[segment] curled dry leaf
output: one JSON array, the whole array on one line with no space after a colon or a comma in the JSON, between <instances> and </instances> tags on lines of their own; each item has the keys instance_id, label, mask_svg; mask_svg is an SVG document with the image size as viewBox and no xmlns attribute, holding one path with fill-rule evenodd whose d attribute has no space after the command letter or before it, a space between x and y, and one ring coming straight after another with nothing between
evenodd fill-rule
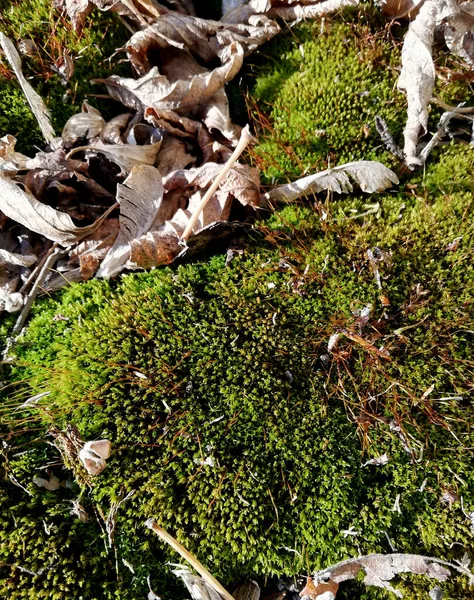
<instances>
[{"instance_id":1,"label":"curled dry leaf","mask_svg":"<svg viewBox=\"0 0 474 600\"><path fill-rule=\"evenodd\" d=\"M12 68L25 95L45 139L49 142L55 138L55 133L50 120L50 113L40 96L34 90L22 73L20 56L11 40L0 31L0 45L2 46L5 56Z\"/></svg>"},{"instance_id":2,"label":"curled dry leaf","mask_svg":"<svg viewBox=\"0 0 474 600\"><path fill-rule=\"evenodd\" d=\"M316 585L312 579L308 576L305 588L301 591L299 595L301 598L308 597L312 600L334 600L336 596L339 587L338 583L332 581L326 582L321 582Z\"/></svg>"},{"instance_id":3,"label":"curled dry leaf","mask_svg":"<svg viewBox=\"0 0 474 600\"><path fill-rule=\"evenodd\" d=\"M146 234L154 221L163 199L163 187L161 175L157 169L151 166L141 165L134 168L123 184L117 185L117 199L120 204L120 227L118 235L113 245L98 270L97 277L111 278L122 270L130 257L130 242Z\"/></svg>"},{"instance_id":4,"label":"curled dry leaf","mask_svg":"<svg viewBox=\"0 0 474 600\"><path fill-rule=\"evenodd\" d=\"M18 171L26 168L26 164L29 159L28 157L15 151L16 139L13 135L6 135L0 139L0 173L7 175L13 175Z\"/></svg>"},{"instance_id":5,"label":"curled dry leaf","mask_svg":"<svg viewBox=\"0 0 474 600\"><path fill-rule=\"evenodd\" d=\"M124 141L122 137L133 115L130 113L124 113L115 117L106 123L100 134L101 140L104 144L118 144L123 145Z\"/></svg>"},{"instance_id":6,"label":"curled dry leaf","mask_svg":"<svg viewBox=\"0 0 474 600\"><path fill-rule=\"evenodd\" d=\"M378 3L384 15L392 19L397 19L406 16L412 18L417 14L421 6L425 0L381 0Z\"/></svg>"},{"instance_id":7,"label":"curled dry leaf","mask_svg":"<svg viewBox=\"0 0 474 600\"><path fill-rule=\"evenodd\" d=\"M60 9L65 9L77 34L81 33L84 24L87 17L91 12L93 8L93 3L89 0L54 0L55 6Z\"/></svg>"},{"instance_id":8,"label":"curled dry leaf","mask_svg":"<svg viewBox=\"0 0 474 600\"><path fill-rule=\"evenodd\" d=\"M318 2L306 2L308 1L295 2L291 0L282 1L278 0L267 0L270 7L266 13L271 17L277 17L288 20L297 20L313 18L350 6L357 6L360 0L325 0Z\"/></svg>"},{"instance_id":9,"label":"curled dry leaf","mask_svg":"<svg viewBox=\"0 0 474 600\"><path fill-rule=\"evenodd\" d=\"M259 46L270 39L280 31L279 26L264 15L255 15L256 10L252 8L245 19L237 22L219 22L178 14L174 12L162 16L147 28L133 35L126 47L129 58L137 72L141 75L145 74L154 66L166 67L166 51L173 48L182 50L178 55L184 59L185 53L199 59L199 63L207 64L219 59L222 64L227 60L229 49L232 45L238 44L246 57ZM154 61L158 59L157 54L164 54L164 63L157 65Z\"/></svg>"},{"instance_id":10,"label":"curled dry leaf","mask_svg":"<svg viewBox=\"0 0 474 600\"><path fill-rule=\"evenodd\" d=\"M402 68L398 82L398 88L405 91L408 105L407 114L407 119L404 131L405 144L404 145L405 161L408 166L421 165L416 148L419 135L426 132L428 116L428 104L431 98L435 79L435 71L432 56L432 48L434 33L437 21L438 6L435 0L426 0L415 19L410 25L404 40L402 52Z\"/></svg>"},{"instance_id":11,"label":"curled dry leaf","mask_svg":"<svg viewBox=\"0 0 474 600\"><path fill-rule=\"evenodd\" d=\"M97 440L99 441L87 442L85 443L83 448L79 452L79 458L90 475L98 475L106 468L106 459L110 457L110 451L111 445L109 440Z\"/></svg>"},{"instance_id":12,"label":"curled dry leaf","mask_svg":"<svg viewBox=\"0 0 474 600\"><path fill-rule=\"evenodd\" d=\"M444 581L450 576L451 572L444 564L458 571L462 570L455 565L433 558L411 554L391 554L385 555L373 554L344 561L317 573L313 577L313 581L316 586L323 582L327 584L331 582L338 584L344 581L358 577L361 571L365 572L364 584L384 588L392 592L398 597L404 596L399 590L391 586L389 582L401 573L410 573L427 576L438 581Z\"/></svg>"},{"instance_id":13,"label":"curled dry leaf","mask_svg":"<svg viewBox=\"0 0 474 600\"><path fill-rule=\"evenodd\" d=\"M159 110L175 110L181 113L191 114L221 89L224 84L232 79L239 71L243 63L243 48L235 43L230 45L223 57L223 65L211 71L199 67L198 63L189 55L183 55L177 50L170 50L168 54L170 59L166 75L161 73L158 67L154 67L139 79L135 79L112 76L105 80L97 79L93 83L104 83L111 97L136 110L151 108Z\"/></svg>"},{"instance_id":14,"label":"curled dry leaf","mask_svg":"<svg viewBox=\"0 0 474 600\"><path fill-rule=\"evenodd\" d=\"M338 166L316 174L307 176L296 181L276 188L265 195L264 199L275 202L290 202L296 199L327 190L339 193L349 193L353 191L351 179L365 192L370 193L383 191L392 185L398 183L398 178L392 171L379 162L371 161L359 161Z\"/></svg>"},{"instance_id":15,"label":"curled dry leaf","mask_svg":"<svg viewBox=\"0 0 474 600\"><path fill-rule=\"evenodd\" d=\"M80 140L90 140L100 135L105 125L105 121L99 112L84 100L82 107L82 112L72 116L66 123L61 135L63 141L67 146L71 146Z\"/></svg>"},{"instance_id":16,"label":"curled dry leaf","mask_svg":"<svg viewBox=\"0 0 474 600\"><path fill-rule=\"evenodd\" d=\"M453 12L443 20L444 28L444 35L447 46L452 52L464 60L471 68L474 67L474 2L465 2L461 4L454 3L453 8Z\"/></svg>"},{"instance_id":17,"label":"curled dry leaf","mask_svg":"<svg viewBox=\"0 0 474 600\"><path fill-rule=\"evenodd\" d=\"M68 158L79 152L87 152L90 154L95 154L99 153L104 155L119 166L124 174L129 174L134 167L141 165L154 165L156 157L161 145L161 141L153 144L141 146L127 144L123 145L117 144L108 144L98 141L95 145L82 146L75 148L68 153Z\"/></svg>"},{"instance_id":18,"label":"curled dry leaf","mask_svg":"<svg viewBox=\"0 0 474 600\"><path fill-rule=\"evenodd\" d=\"M70 216L38 201L32 194L22 189L19 185L0 174L0 209L6 216L53 241L66 245L74 243L93 231L108 215L114 207L105 212L100 219L90 226L82 227L75 226Z\"/></svg>"}]
</instances>

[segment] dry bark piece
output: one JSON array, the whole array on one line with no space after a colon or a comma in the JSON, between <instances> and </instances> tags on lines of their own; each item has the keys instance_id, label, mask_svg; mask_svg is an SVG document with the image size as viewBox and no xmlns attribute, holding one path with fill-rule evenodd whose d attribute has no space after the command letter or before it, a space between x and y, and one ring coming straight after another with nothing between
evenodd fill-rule
<instances>
[{"instance_id":1,"label":"dry bark piece","mask_svg":"<svg viewBox=\"0 0 474 600\"><path fill-rule=\"evenodd\" d=\"M42 99L34 90L22 73L20 56L11 40L0 31L0 42L6 57L14 72L37 121L43 135L47 142L51 142L55 137L55 133L50 120L50 113Z\"/></svg>"}]
</instances>

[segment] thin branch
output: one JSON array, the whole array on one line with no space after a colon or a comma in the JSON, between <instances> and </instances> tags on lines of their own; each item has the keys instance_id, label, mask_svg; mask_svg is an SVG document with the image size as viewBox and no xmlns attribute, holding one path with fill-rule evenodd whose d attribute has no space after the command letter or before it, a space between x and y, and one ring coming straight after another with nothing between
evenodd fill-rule
<instances>
[{"instance_id":1,"label":"thin branch","mask_svg":"<svg viewBox=\"0 0 474 600\"><path fill-rule=\"evenodd\" d=\"M196 558L175 539L162 528L153 521L153 519L149 519L145 524L149 528L161 538L165 541L186 560L192 565L192 566L215 591L225 600L234 600L233 596L228 592Z\"/></svg>"},{"instance_id":2,"label":"thin branch","mask_svg":"<svg viewBox=\"0 0 474 600\"><path fill-rule=\"evenodd\" d=\"M200 215L209 201L217 190L220 184L225 178L232 168L234 164L251 141L253 139L250 133L248 124L242 131L240 139L234 151L224 166L222 170L205 194L196 210L192 215L182 235L181 240L185 243L192 233Z\"/></svg>"}]
</instances>

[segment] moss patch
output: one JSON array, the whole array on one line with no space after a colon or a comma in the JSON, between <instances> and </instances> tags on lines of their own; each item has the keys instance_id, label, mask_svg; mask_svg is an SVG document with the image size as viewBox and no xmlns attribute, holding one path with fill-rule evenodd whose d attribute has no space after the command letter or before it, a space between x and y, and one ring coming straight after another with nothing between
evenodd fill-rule
<instances>
[{"instance_id":1,"label":"moss patch","mask_svg":"<svg viewBox=\"0 0 474 600\"><path fill-rule=\"evenodd\" d=\"M1 458L3 478L0 499L0 592L11 598L146 598L148 574L157 593L174 597L164 561L178 558L142 525L151 516L171 532L228 586L246 577L304 574L338 560L363 553L391 551L388 539L399 550L459 560L472 546L473 530L456 497L463 497L467 512L474 509L472 394L474 367L469 351L473 325L472 149L452 145L435 153L425 173L415 174L395 192L376 196L325 197L287 207L256 225L243 254L228 264L222 255L204 258L197 263L126 276L114 282L91 281L36 304L29 327L17 347L14 364L3 369L4 388L0 427L7 443ZM334 120L350 114L353 105L367 117L380 112L395 128L403 126L401 104L388 95L393 75L386 42L377 38L365 47L350 26L335 20L314 41L309 24L294 32L308 52L307 66L320 83L307 79L313 99L297 84L306 72L295 72L299 48L287 49L289 67L278 84L268 75L270 86L258 88L259 99L279 88L295 106L288 115L271 95L276 164L263 163L266 179L289 177L325 162L329 151L335 161L381 156L373 133L362 137L354 119L348 120L350 137L325 136L309 143L295 136L293 127L321 127L325 103L314 112L314 95L340 95L338 73L351 94L346 104L333 102ZM77 463L64 469L46 431L75 424L84 440L108 437L114 451L103 474L91 480ZM118 509L113 549L107 548L103 520L111 506L133 490L135 494ZM338 597L380 598L383 592L347 582ZM55 493L36 488L31 478L55 473L64 484ZM402 584L409 599L419 598L430 582L411 576ZM452 599L473 597L462 582L445 588ZM345 62L340 39L355 62L350 80L338 67ZM71 501L78 500L91 517L86 524L70 513ZM374 97L360 94L356 76L381 93ZM27 398L44 391L51 392L26 409L19 407ZM257 149L263 162L273 142L269 137ZM383 466L364 463L385 454L391 459ZM339 334L337 347L327 350L332 335ZM282 158L282 142L293 150ZM289 80L299 92L291 99Z\"/></svg>"}]
</instances>

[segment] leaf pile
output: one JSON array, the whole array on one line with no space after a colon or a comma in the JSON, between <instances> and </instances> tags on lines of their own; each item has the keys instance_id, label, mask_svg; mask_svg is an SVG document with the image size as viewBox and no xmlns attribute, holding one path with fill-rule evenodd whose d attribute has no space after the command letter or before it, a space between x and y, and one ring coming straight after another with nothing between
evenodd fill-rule
<instances>
[{"instance_id":1,"label":"leaf pile","mask_svg":"<svg viewBox=\"0 0 474 600\"><path fill-rule=\"evenodd\" d=\"M93 7L118 12L135 31L124 49L136 78L114 76L94 81L105 86L111 98L125 106L122 113L107 122L98 111L85 100L80 113L70 117L59 138L55 136L46 107L22 75L20 57L12 41L0 33L5 56L21 84L48 143L33 159L15 151L15 138L9 134L0 139L0 259L4 267L0 281L0 310L25 311L39 291L52 291L71 282L116 275L125 269L147 269L173 262L179 256L199 250L232 231L234 202L244 206L244 216L267 201L287 201L325 189L344 194L352 190L351 179L367 192L380 191L398 181L395 174L379 163L365 162L341 166L274 190L266 197L261 196L258 170L242 162L230 162L222 179L223 168L241 137L241 128L232 123L224 85L238 73L246 56L279 32L280 27L271 17L300 18L334 10L348 3L344 0L328 0L321 3L252 1L228 11L219 22L195 17L191 2L178 2L175 10L142 0L131 3L102 0L59 0L58 7L66 10L78 33ZM207 202L206 190L219 183Z\"/></svg>"}]
</instances>

